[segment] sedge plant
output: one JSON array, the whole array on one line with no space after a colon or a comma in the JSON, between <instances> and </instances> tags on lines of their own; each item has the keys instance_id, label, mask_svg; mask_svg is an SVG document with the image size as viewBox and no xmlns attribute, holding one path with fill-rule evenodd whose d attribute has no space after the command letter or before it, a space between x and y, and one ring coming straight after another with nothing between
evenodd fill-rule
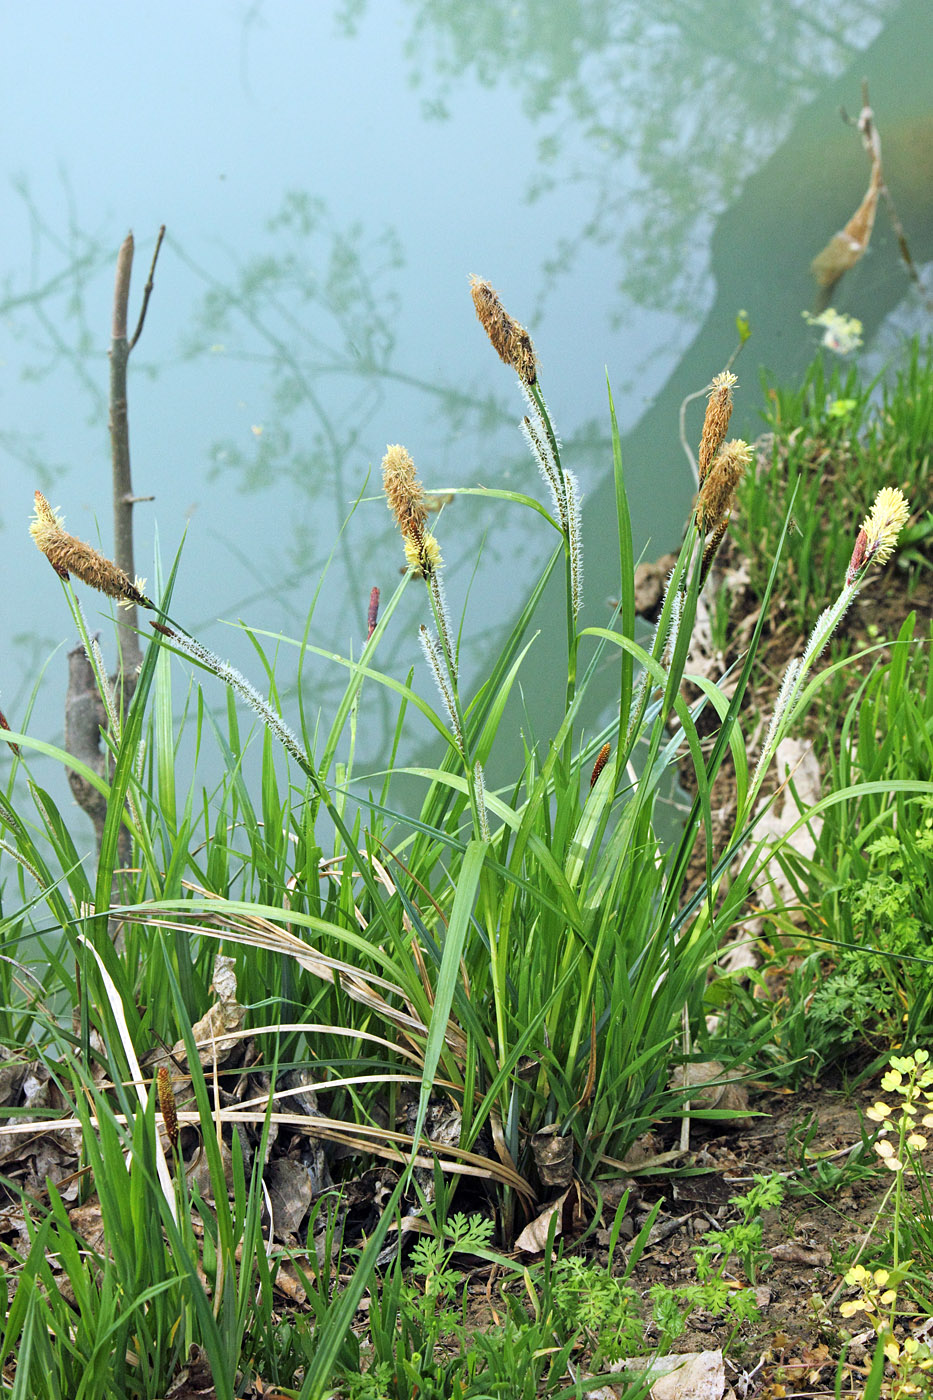
<instances>
[{"instance_id":1,"label":"sedge plant","mask_svg":"<svg viewBox=\"0 0 933 1400\"><path fill-rule=\"evenodd\" d=\"M827 368L821 355L814 360L799 383L789 386L763 381L767 436L760 445L756 471L741 484L732 532L737 555L748 572L750 590L762 599L792 499L794 524L782 549L778 586L786 614L801 630L809 626L814 598L819 597L828 577L841 577L846 565L850 543L836 522L861 510L881 479L899 483L910 499L923 500L933 451L930 384L933 379L933 342L908 341L904 363L892 375L864 382L854 366ZM898 556L923 563L922 544L931 535L928 511L903 528Z\"/></svg>"},{"instance_id":2,"label":"sedge plant","mask_svg":"<svg viewBox=\"0 0 933 1400\"><path fill-rule=\"evenodd\" d=\"M531 1141L544 1126L572 1140L572 1168L585 1180L614 1171L637 1135L657 1116L678 1111L686 1091L671 1087L671 1066L685 1054L705 1054L705 984L763 858L753 839L757 805L780 738L801 718L818 685L819 654L871 567L887 558L908 511L899 492L882 493L859 533L842 588L788 673L757 769L750 773L741 713L761 634L761 617L729 691L704 680L696 703L683 698L698 598L731 518L749 447L726 439L736 378L725 371L711 383L699 452L700 490L652 638L636 640L633 547L618 427L609 395L620 575L619 605L611 626L584 626L582 501L542 392L533 343L488 284L473 280L478 318L525 395L524 433L549 499L497 489L503 508L532 510L554 541L554 550L475 694L465 693L440 556L413 461L403 446L389 447L382 469L387 499L402 535L407 573L371 626L358 657L326 657L346 670L347 686L331 720L283 717L269 646L294 648L301 666L317 654L308 639L249 632L266 674L266 695L169 616L174 569L155 601L94 550L71 537L46 502L37 498L33 536L59 576L103 692L108 682L75 598L74 579L157 614L125 714L116 694L107 709L108 774L82 773L107 801L96 870L89 871L67 821L30 771L33 754L76 768L71 756L30 735L4 729L0 738L17 748L9 792L0 799L3 851L14 863L18 901L5 900L0 936L11 951L31 931L47 967L37 989L12 990L6 1025L43 1039L49 1063L77 1060L81 1090L60 1073L65 1120L99 1142L87 1152L98 1164L105 1131L139 1162L173 1262L144 1285L175 1308L175 1336L209 1348L229 1390L247 1338L246 1287L230 1280L255 1268L265 1298L255 1202L262 1181L224 1156L241 1127L260 1137L269 1121L391 1165L399 1177L344 1291L321 1306L298 1390L303 1399L326 1394L351 1322L415 1169L436 1164L453 1181L481 1178L496 1195L498 1243L511 1244L517 1218L540 1194ZM546 736L524 728L524 761L506 784L486 780L553 579L563 580L564 714ZM188 1109L208 1157L214 1205L178 1201L167 1191L154 1134L167 1129L168 1100L154 1108L152 1051L177 1046L195 1101ZM196 1045L192 1030L210 1008L216 946L233 960L243 1024L223 1040L249 1037L268 1078L231 1105L209 1065L215 1029ZM172 682L176 659L226 690L226 716L215 716L200 686L193 689L186 718L197 751L214 740L224 772L209 792L180 775ZM414 674L402 681L377 666L403 594L418 583L426 590L421 652L438 701L431 703ZM397 705L396 737L385 773L357 774L352 754L362 687L381 686ZM32 1358L52 1344L37 1261L3 1343ZM689 753L698 793L677 840L663 847L655 811L671 771ZM723 850L713 850L710 790L729 752L741 792L735 830ZM408 767L396 758L409 709L429 721L442 748L434 762ZM299 1072L323 1104L311 1121L276 1104L281 1073ZM612 713L588 713L589 681L610 663L619 678ZM199 1272L181 1226L195 1209L217 1261ZM257 788L244 765L243 705L261 736ZM700 890L687 892L687 866L699 845L707 872ZM711 746L700 744L696 719L709 706L720 722ZM67 1000L67 1014L35 1015L53 991ZM423 793L414 810L397 794L399 780ZM226 1224L227 1172L233 1170L233 1216ZM164 1380L154 1373L138 1393L152 1395ZM76 1103L94 1087L92 1115ZM446 1111L443 1141L430 1133ZM132 1144L148 1131L148 1156Z\"/></svg>"},{"instance_id":3,"label":"sedge plant","mask_svg":"<svg viewBox=\"0 0 933 1400\"><path fill-rule=\"evenodd\" d=\"M919 637L913 613L906 618L895 642L885 649L842 706L837 731L814 737L832 800L823 805L818 823L813 824L814 849L806 858L788 845L777 854L796 900L794 921L779 908L773 911L774 924L802 955L789 986L789 1006L775 1032L775 1047L801 1070L817 1068L866 1049L885 1056L893 1045L925 1043L933 1024L933 913L928 876L933 840L933 663L929 634Z\"/></svg>"},{"instance_id":4,"label":"sedge plant","mask_svg":"<svg viewBox=\"0 0 933 1400\"><path fill-rule=\"evenodd\" d=\"M889 491L864 524L840 598L819 619L802 657L789 668L758 766L749 779L737 720L756 640L729 701L712 685L703 700L719 708L723 725L709 758L701 754L692 711L680 694L697 597L726 530L749 451L743 442L725 442L735 378L726 372L713 382L699 448L699 499L648 650L634 641L630 535L617 434L613 417L623 587L618 628L581 628L582 558L579 487L563 465L528 334L509 317L489 285L473 280L473 299L489 338L517 375L529 409L523 427L551 497L550 523L560 540L551 564L564 563L567 629L565 718L547 744L529 748L525 769L510 793L488 793L483 772L521 662L523 616L484 686L470 702L461 697L454 635L441 582L440 546L430 532L414 465L402 447L389 449L382 469L388 499L402 532L409 569L425 581L434 627L422 629L422 647L443 705L431 718L448 743L442 766L429 771L427 796L410 834L383 800L364 832L361 809L350 825L309 747L249 683L176 625L157 622L157 637L218 677L251 707L298 767L308 791L302 838L315 840L308 823L322 808L336 829L338 852L356 869L349 886L344 873L328 936L387 973L393 991L382 1014L392 1022L392 995L407 1005L407 1018L425 1027L464 1118L460 1147L469 1151L490 1122L500 1123L508 1162L528 1171L523 1141L541 1124L557 1121L575 1137L579 1169L589 1175L618 1156L665 1100L672 1045L684 1018L700 1021L703 979L741 896L741 878L717 906L723 873L746 841L754 805L780 739L810 699L809 673L871 563L882 561L907 513L901 496ZM709 791L727 744L742 767L736 839L724 855L708 851L708 881L701 898L682 899L685 864L709 813ZM698 797L679 843L665 857L652 824L659 785L684 746L696 764ZM151 606L141 591L87 559L38 501L36 542L56 568ZM577 742L587 679L611 648L620 655L620 701L617 716L587 743ZM229 907L210 901L211 916L231 915L226 938L244 937L242 920L270 917L269 906ZM203 903L188 898L171 928L183 940L206 925ZM138 840L145 840L139 802L133 807L133 758L125 758L127 814ZM271 766L262 801L281 829L287 806L276 795ZM376 879L375 852L388 847L390 879ZM435 1005L441 989L455 1024L439 1025ZM126 922L158 927L151 903L138 920L127 909ZM370 669L364 663L352 669L351 690L355 693ZM343 926L353 904L353 925L366 924L367 940ZM535 1075L515 1075L523 1057L538 1064ZM300 898L288 911L293 926L303 920ZM367 645L366 663L381 635L377 626ZM433 960L444 986L427 973ZM159 862L150 854L149 882Z\"/></svg>"}]
</instances>

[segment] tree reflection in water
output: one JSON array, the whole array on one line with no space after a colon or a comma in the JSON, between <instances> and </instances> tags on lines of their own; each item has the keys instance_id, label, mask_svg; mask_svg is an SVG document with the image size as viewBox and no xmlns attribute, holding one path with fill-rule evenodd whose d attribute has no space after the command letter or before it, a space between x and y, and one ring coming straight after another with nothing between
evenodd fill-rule
<instances>
[{"instance_id":1,"label":"tree reflection in water","mask_svg":"<svg viewBox=\"0 0 933 1400\"><path fill-rule=\"evenodd\" d=\"M687 514L691 485L677 446L677 405L721 368L734 344L736 311L750 312L754 338L738 369L751 390L757 362L793 375L814 350L800 314L812 301L808 262L861 198L867 170L858 142L833 113L840 102L855 104L866 71L884 143L885 167L919 261L931 255L931 92L921 35L930 31L929 0L840 0L831 17L801 0L765 0L735 8L713 0L664 0L650 8L608 0L462 4L409 0L407 59L429 115L442 121L464 74L515 89L537 129L537 163L516 198L536 201L568 183L580 191L578 226L555 247L545 218L526 259L541 270L536 307L512 306L531 327L563 278L579 277L583 250L599 244L612 251L613 285L606 288L605 309L617 320L638 306L670 313L676 347L666 347L671 377L623 443L628 478L634 484L636 542L660 553ZM411 369L398 331L408 313L400 290L415 252L374 218L341 225L318 190L285 192L258 247L205 260L176 235L166 251L185 272L195 309L175 313L182 367L198 385L223 362L232 385L249 380L254 432L216 434L209 447L208 480L285 502L274 553L257 551L222 520L212 524L218 553L234 564L226 598L205 591L201 605L301 634L311 590L333 550L332 576L314 622L321 644L345 652L364 632L370 584L392 582L360 573L393 558L391 519L368 501L345 532L346 515L365 486L367 467L415 421L431 420L437 438L457 443L455 469L420 458L429 486L472 485L505 473L532 480L515 424L520 407L493 363L471 382L452 361L429 376ZM49 274L8 276L2 300L20 364L38 381L65 365L84 395L89 417L105 432L103 326L87 299L115 254L73 219L65 232L42 217L24 185L20 192ZM476 498L456 501L443 527L449 572L466 591L485 530L484 567L472 586L469 665L477 669L538 568L546 544ZM565 432L565 456L586 486L589 620L605 622L604 597L614 591L606 418L602 408L569 423L559 381L547 388ZM908 290L893 246L876 232L876 248L844 290L870 335ZM5 429L1 443L33 485L49 488L72 464L51 460L34 433ZM545 637L526 662L528 691L546 693L549 653ZM366 23L368 0L354 0L339 12L348 35ZM343 676L324 666L314 682L321 704L343 686ZM497 280L497 268L463 268L463 336L472 333L465 277L473 270ZM145 343L150 375L169 366ZM172 264L165 259L155 297L165 297ZM384 734L386 714L372 715L372 731Z\"/></svg>"}]
</instances>

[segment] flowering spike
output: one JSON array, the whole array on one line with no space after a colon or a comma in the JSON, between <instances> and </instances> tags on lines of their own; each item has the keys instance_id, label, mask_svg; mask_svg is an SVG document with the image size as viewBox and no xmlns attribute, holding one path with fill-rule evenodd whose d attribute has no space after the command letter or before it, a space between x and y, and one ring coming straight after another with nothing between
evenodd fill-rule
<instances>
[{"instance_id":1,"label":"flowering spike","mask_svg":"<svg viewBox=\"0 0 933 1400\"><path fill-rule=\"evenodd\" d=\"M594 787L609 757L611 747L608 741L601 748L598 755L591 773L590 782L590 789Z\"/></svg>"},{"instance_id":2,"label":"flowering spike","mask_svg":"<svg viewBox=\"0 0 933 1400\"><path fill-rule=\"evenodd\" d=\"M863 522L861 529L866 535L864 564L884 564L893 554L899 535L910 515L910 508L902 492L898 488L885 487L878 492L870 512Z\"/></svg>"},{"instance_id":3,"label":"flowering spike","mask_svg":"<svg viewBox=\"0 0 933 1400\"><path fill-rule=\"evenodd\" d=\"M662 664L669 668L672 664L677 645L683 613L683 609L685 594L683 589L678 589L672 601L668 634L661 658Z\"/></svg>"},{"instance_id":4,"label":"flowering spike","mask_svg":"<svg viewBox=\"0 0 933 1400\"><path fill-rule=\"evenodd\" d=\"M850 586L854 583L865 563L868 539L867 533L864 528L859 528L846 576L846 585Z\"/></svg>"},{"instance_id":5,"label":"flowering spike","mask_svg":"<svg viewBox=\"0 0 933 1400\"><path fill-rule=\"evenodd\" d=\"M774 739L792 696L795 692L796 683L801 669L801 659L797 657L792 659L786 668L753 778L752 787L756 788L760 777L770 759L774 744Z\"/></svg>"},{"instance_id":6,"label":"flowering spike","mask_svg":"<svg viewBox=\"0 0 933 1400\"><path fill-rule=\"evenodd\" d=\"M523 432L535 458L541 475L549 488L555 514L558 518L561 528L566 532L568 526L567 515L567 506L563 484L547 439L541 435L529 416L524 416L522 423ZM532 404L536 412L538 407Z\"/></svg>"},{"instance_id":7,"label":"flowering spike","mask_svg":"<svg viewBox=\"0 0 933 1400\"><path fill-rule=\"evenodd\" d=\"M410 454L400 445L389 445L382 462L383 483L389 509L393 512L404 540L406 557L410 569L428 579L443 563L437 539L426 529L428 513L425 495L422 485L416 478L416 470Z\"/></svg>"},{"instance_id":8,"label":"flowering spike","mask_svg":"<svg viewBox=\"0 0 933 1400\"><path fill-rule=\"evenodd\" d=\"M395 517L403 536L407 539L413 535L419 535L423 533L427 519L423 488L416 478L416 470L411 456L402 445L388 445L382 463L383 482L388 505Z\"/></svg>"},{"instance_id":9,"label":"flowering spike","mask_svg":"<svg viewBox=\"0 0 933 1400\"><path fill-rule=\"evenodd\" d=\"M728 519L723 519L710 535L706 542L701 564L700 583L701 590L706 581L716 555L728 529Z\"/></svg>"},{"instance_id":10,"label":"flowering spike","mask_svg":"<svg viewBox=\"0 0 933 1400\"><path fill-rule=\"evenodd\" d=\"M177 1152L179 1131L176 1101L172 1090L170 1074L166 1065L160 1065L157 1070L157 1089L160 1110L162 1114L165 1130L173 1151Z\"/></svg>"},{"instance_id":11,"label":"flowering spike","mask_svg":"<svg viewBox=\"0 0 933 1400\"><path fill-rule=\"evenodd\" d=\"M474 781L474 790L479 820L481 839L488 842L490 837L486 799L485 777L481 763L477 761L474 765L473 771Z\"/></svg>"},{"instance_id":12,"label":"flowering spike","mask_svg":"<svg viewBox=\"0 0 933 1400\"><path fill-rule=\"evenodd\" d=\"M567 506L567 537L570 559L570 573L573 617L578 619L582 606L583 564L581 502L579 487L575 474L565 470L564 477Z\"/></svg>"},{"instance_id":13,"label":"flowering spike","mask_svg":"<svg viewBox=\"0 0 933 1400\"><path fill-rule=\"evenodd\" d=\"M764 773L781 739L797 713L799 696L803 680L858 594L860 580L871 562L883 563L888 559L896 545L898 534L910 516L909 505L901 492L894 488L882 488L858 533L843 587L835 602L821 613L812 630L802 656L788 667L776 707L776 717L772 723L749 790L747 810L757 794ZM892 1067L882 1080L882 1088L888 1090L895 1087L905 1069L897 1059L891 1059Z\"/></svg>"},{"instance_id":14,"label":"flowering spike","mask_svg":"<svg viewBox=\"0 0 933 1400\"><path fill-rule=\"evenodd\" d=\"M471 276L471 293L478 318L494 348L504 363L514 369L524 384L530 386L537 381L537 364L533 343L527 330L507 313L498 294L486 280Z\"/></svg>"},{"instance_id":15,"label":"flowering spike","mask_svg":"<svg viewBox=\"0 0 933 1400\"><path fill-rule=\"evenodd\" d=\"M1 709L0 712L0 728L10 731L11 727ZM16 744L10 743L9 747L17 756L21 755L20 747Z\"/></svg>"},{"instance_id":16,"label":"flowering spike","mask_svg":"<svg viewBox=\"0 0 933 1400\"><path fill-rule=\"evenodd\" d=\"M131 582L126 573L97 550L66 532L61 518L51 507L43 495L37 490L34 494L34 515L29 527L38 549L46 556L56 573L65 581L73 574L87 585L117 600L119 605L128 606L135 604L151 609L155 606L143 593L138 583Z\"/></svg>"},{"instance_id":17,"label":"flowering spike","mask_svg":"<svg viewBox=\"0 0 933 1400\"><path fill-rule=\"evenodd\" d=\"M722 445L704 480L698 497L696 513L696 525L707 534L714 533L728 517L733 505L735 492L751 459L751 450L745 441L736 439Z\"/></svg>"},{"instance_id":18,"label":"flowering spike","mask_svg":"<svg viewBox=\"0 0 933 1400\"><path fill-rule=\"evenodd\" d=\"M374 586L371 591L368 610L368 627L367 640L371 639L377 623L380 597L380 592L379 588Z\"/></svg>"},{"instance_id":19,"label":"flowering spike","mask_svg":"<svg viewBox=\"0 0 933 1400\"><path fill-rule=\"evenodd\" d=\"M699 481L702 485L724 439L732 413L733 401L732 391L737 382L737 377L728 370L713 377L701 437L698 460Z\"/></svg>"},{"instance_id":20,"label":"flowering spike","mask_svg":"<svg viewBox=\"0 0 933 1400\"><path fill-rule=\"evenodd\" d=\"M306 773L312 772L310 761L296 735L285 721L238 670L211 652L194 638L156 622L152 622L151 626L197 663L215 675L239 695L259 717L262 722L296 760Z\"/></svg>"},{"instance_id":21,"label":"flowering spike","mask_svg":"<svg viewBox=\"0 0 933 1400\"><path fill-rule=\"evenodd\" d=\"M423 623L418 631L424 656L433 674L443 703L448 715L460 753L464 751L463 738L453 696L443 663L441 645L436 637L430 633Z\"/></svg>"},{"instance_id":22,"label":"flowering spike","mask_svg":"<svg viewBox=\"0 0 933 1400\"><path fill-rule=\"evenodd\" d=\"M404 547L406 559L412 573L429 580L443 563L438 541L432 533L426 531L418 538L412 535L405 539Z\"/></svg>"},{"instance_id":23,"label":"flowering spike","mask_svg":"<svg viewBox=\"0 0 933 1400\"><path fill-rule=\"evenodd\" d=\"M446 601L446 597L440 573L434 571L428 579L439 637L442 646L448 673L453 683L456 684L458 677L458 666L453 644L453 631Z\"/></svg>"}]
</instances>

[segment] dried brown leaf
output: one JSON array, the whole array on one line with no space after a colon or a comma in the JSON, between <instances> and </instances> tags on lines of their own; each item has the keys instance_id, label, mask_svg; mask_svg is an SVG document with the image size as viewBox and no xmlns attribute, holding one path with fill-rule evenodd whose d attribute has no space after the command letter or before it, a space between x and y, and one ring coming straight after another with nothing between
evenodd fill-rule
<instances>
[{"instance_id":1,"label":"dried brown leaf","mask_svg":"<svg viewBox=\"0 0 933 1400\"><path fill-rule=\"evenodd\" d=\"M571 1135L560 1136L557 1125L552 1125L533 1135L531 1143L535 1163L542 1186L549 1189L568 1187L573 1179L574 1140Z\"/></svg>"},{"instance_id":2,"label":"dried brown leaf","mask_svg":"<svg viewBox=\"0 0 933 1400\"><path fill-rule=\"evenodd\" d=\"M552 1218L557 1215L555 1238L563 1233L564 1225L570 1223L567 1219L567 1210L571 1193L569 1189L552 1202L532 1221L524 1228L515 1241L515 1250L526 1253L542 1253L546 1247Z\"/></svg>"},{"instance_id":3,"label":"dried brown leaf","mask_svg":"<svg viewBox=\"0 0 933 1400\"><path fill-rule=\"evenodd\" d=\"M313 1192L310 1175L302 1163L289 1157L275 1159L267 1166L264 1177L270 1196L275 1237L281 1239L296 1234L311 1205Z\"/></svg>"}]
</instances>

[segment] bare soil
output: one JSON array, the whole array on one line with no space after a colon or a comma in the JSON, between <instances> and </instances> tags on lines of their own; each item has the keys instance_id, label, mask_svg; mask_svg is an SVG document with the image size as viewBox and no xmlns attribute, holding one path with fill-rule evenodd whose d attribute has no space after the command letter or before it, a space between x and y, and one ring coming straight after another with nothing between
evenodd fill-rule
<instances>
[{"instance_id":1,"label":"bare soil","mask_svg":"<svg viewBox=\"0 0 933 1400\"><path fill-rule=\"evenodd\" d=\"M754 1377L744 1393L769 1396L832 1390L837 1364L848 1343L847 1366L857 1389L860 1370L870 1362L875 1337L856 1318L848 1322L839 1315L838 1302L854 1292L842 1286L842 1276L870 1232L890 1183L890 1174L872 1167L872 1154L863 1145L864 1110L878 1097L877 1081L852 1088L812 1083L792 1092L761 1091L751 1099L751 1111L761 1116L737 1122L732 1129L707 1136L695 1126L688 1169L702 1174L672 1175L661 1187L642 1182L645 1205L663 1195L661 1220L682 1222L674 1233L646 1251L632 1278L642 1292L658 1281L676 1287L697 1281L692 1249L710 1229L723 1230L741 1218L729 1199L747 1193L756 1175L785 1174L785 1197L781 1206L763 1214L763 1245L772 1258L753 1281L745 1277L735 1257L729 1266L737 1285L755 1286L761 1322L746 1324L733 1336L729 1325L711 1317L695 1316L674 1350L689 1351L722 1348L733 1367L733 1387L743 1374ZM820 1186L819 1162L840 1167L843 1181L835 1190Z\"/></svg>"}]
</instances>

